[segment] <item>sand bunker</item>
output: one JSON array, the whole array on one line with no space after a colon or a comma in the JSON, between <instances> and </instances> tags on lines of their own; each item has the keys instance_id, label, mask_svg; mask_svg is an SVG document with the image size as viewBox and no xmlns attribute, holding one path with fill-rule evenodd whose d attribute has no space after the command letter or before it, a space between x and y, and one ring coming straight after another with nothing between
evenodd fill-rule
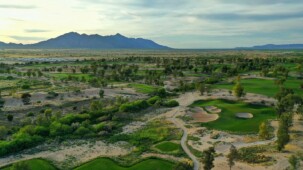
<instances>
[{"instance_id":1,"label":"sand bunker","mask_svg":"<svg viewBox=\"0 0 303 170\"><path fill-rule=\"evenodd\" d=\"M236 117L245 119L249 119L253 118L253 114L249 113L238 113L237 112Z\"/></svg>"},{"instance_id":2,"label":"sand bunker","mask_svg":"<svg viewBox=\"0 0 303 170\"><path fill-rule=\"evenodd\" d=\"M214 106L207 106L206 105L205 110L211 113L221 113L221 109L218 108Z\"/></svg>"},{"instance_id":3,"label":"sand bunker","mask_svg":"<svg viewBox=\"0 0 303 170\"><path fill-rule=\"evenodd\" d=\"M209 114L204 110L201 108L197 107L193 109L193 113L192 116L194 120L192 121L196 122L203 123L214 121L218 119L220 117L216 114Z\"/></svg>"}]
</instances>

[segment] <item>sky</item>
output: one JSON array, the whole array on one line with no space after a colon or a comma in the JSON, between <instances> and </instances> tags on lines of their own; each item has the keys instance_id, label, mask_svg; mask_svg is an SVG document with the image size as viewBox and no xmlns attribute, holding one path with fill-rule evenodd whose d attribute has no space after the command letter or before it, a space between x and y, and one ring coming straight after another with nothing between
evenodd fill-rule
<instances>
[{"instance_id":1,"label":"sky","mask_svg":"<svg viewBox=\"0 0 303 170\"><path fill-rule=\"evenodd\" d=\"M74 32L90 34L111 35L119 33L125 36L135 38L139 37L153 40L157 43L175 48L227 48L249 46L265 44L280 44L303 43L303 0L118 0L8 0L0 0L0 41L5 42L22 43L26 44L33 43L55 37L68 32Z\"/></svg>"}]
</instances>

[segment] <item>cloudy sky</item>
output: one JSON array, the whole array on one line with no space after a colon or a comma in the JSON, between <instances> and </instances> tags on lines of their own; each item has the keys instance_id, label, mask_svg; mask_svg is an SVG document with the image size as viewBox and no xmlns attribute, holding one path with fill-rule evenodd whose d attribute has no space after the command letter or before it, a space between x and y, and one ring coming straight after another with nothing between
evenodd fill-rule
<instances>
[{"instance_id":1,"label":"cloudy sky","mask_svg":"<svg viewBox=\"0 0 303 170\"><path fill-rule=\"evenodd\" d=\"M247 46L272 43L278 44L291 43L303 43L303 0L118 0L4 0L0 0L0 41L4 42L25 43L32 43L54 37L72 31L89 34L110 35L120 33L129 37L139 37L151 39L161 44L176 48L227 48L241 46Z\"/></svg>"}]
</instances>

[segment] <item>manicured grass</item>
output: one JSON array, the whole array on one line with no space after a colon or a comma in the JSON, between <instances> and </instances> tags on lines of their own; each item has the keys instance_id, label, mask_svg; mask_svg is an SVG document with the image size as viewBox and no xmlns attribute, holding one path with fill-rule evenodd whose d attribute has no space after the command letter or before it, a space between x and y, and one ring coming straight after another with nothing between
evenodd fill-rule
<instances>
[{"instance_id":1,"label":"manicured grass","mask_svg":"<svg viewBox=\"0 0 303 170\"><path fill-rule=\"evenodd\" d=\"M270 97L274 97L277 92L279 91L279 87L274 83L274 80L254 79L242 79L241 82L246 92L260 94L265 95ZM293 89L296 94L303 95L303 89L300 89L300 85L302 82L302 80L298 80L294 78L289 78L285 83L285 87ZM232 89L234 85L232 84L219 84L214 86L215 88L226 89L232 90Z\"/></svg>"},{"instance_id":2,"label":"manicured grass","mask_svg":"<svg viewBox=\"0 0 303 170\"><path fill-rule=\"evenodd\" d=\"M30 169L31 170L57 170L57 168L56 168L47 161L42 159L31 159L33 160L29 160L25 161L28 165ZM3 169L4 170L10 170L11 166L9 166Z\"/></svg>"},{"instance_id":3,"label":"manicured grass","mask_svg":"<svg viewBox=\"0 0 303 170\"><path fill-rule=\"evenodd\" d=\"M124 167L119 165L115 162L107 158L98 158L81 166L75 169L78 170L172 170L174 166L174 164L168 161L157 159L148 159L138 163L129 167Z\"/></svg>"},{"instance_id":4,"label":"manicured grass","mask_svg":"<svg viewBox=\"0 0 303 170\"><path fill-rule=\"evenodd\" d=\"M162 152L175 152L179 150L181 146L179 144L171 142L166 141L161 143L160 143L156 145L155 144L155 148L156 148Z\"/></svg>"},{"instance_id":5,"label":"manicured grass","mask_svg":"<svg viewBox=\"0 0 303 170\"><path fill-rule=\"evenodd\" d=\"M228 131L236 133L257 133L259 124L265 120L277 118L274 109L269 107L257 105L249 104L242 102L231 101L225 100L211 100L205 101L201 100L195 102L191 105L196 107L215 106L223 110L219 114L219 118L215 121L206 123L202 123L202 126L208 127L208 128L221 130ZM251 119L240 119L235 116L236 113L250 113L255 116Z\"/></svg>"},{"instance_id":6,"label":"manicured grass","mask_svg":"<svg viewBox=\"0 0 303 170\"><path fill-rule=\"evenodd\" d=\"M145 93L148 94L153 92L158 88L149 85L143 84L129 84L129 88L130 87L134 88L137 92L141 93Z\"/></svg>"}]
</instances>

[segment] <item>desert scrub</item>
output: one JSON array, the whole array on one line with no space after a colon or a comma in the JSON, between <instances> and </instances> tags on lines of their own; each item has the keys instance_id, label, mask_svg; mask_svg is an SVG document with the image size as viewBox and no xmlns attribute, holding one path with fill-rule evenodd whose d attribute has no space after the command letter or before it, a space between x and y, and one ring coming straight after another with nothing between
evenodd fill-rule
<instances>
[{"instance_id":1,"label":"desert scrub","mask_svg":"<svg viewBox=\"0 0 303 170\"><path fill-rule=\"evenodd\" d=\"M256 146L252 147L245 147L238 150L237 160L249 163L266 163L274 160L272 157L266 156L263 154L262 153L273 151L271 147L265 146Z\"/></svg>"}]
</instances>

